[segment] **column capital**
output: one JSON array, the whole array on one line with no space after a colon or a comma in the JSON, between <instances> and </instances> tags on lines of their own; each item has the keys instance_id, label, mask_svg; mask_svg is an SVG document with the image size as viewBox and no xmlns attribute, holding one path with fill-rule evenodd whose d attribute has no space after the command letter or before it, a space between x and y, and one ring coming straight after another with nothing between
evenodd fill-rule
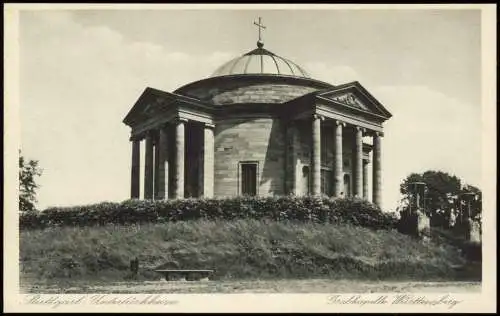
<instances>
[{"instance_id":1,"label":"column capital","mask_svg":"<svg viewBox=\"0 0 500 316\"><path fill-rule=\"evenodd\" d=\"M209 129L213 129L215 128L215 124L208 123L204 123L204 128Z\"/></svg>"},{"instance_id":2,"label":"column capital","mask_svg":"<svg viewBox=\"0 0 500 316\"><path fill-rule=\"evenodd\" d=\"M312 117L314 120L319 119L322 121L325 119L324 116L314 113L312 116Z\"/></svg>"},{"instance_id":3,"label":"column capital","mask_svg":"<svg viewBox=\"0 0 500 316\"><path fill-rule=\"evenodd\" d=\"M367 129L366 131L366 128L358 126L355 126L356 131L361 131L362 133L366 133Z\"/></svg>"},{"instance_id":4,"label":"column capital","mask_svg":"<svg viewBox=\"0 0 500 316\"><path fill-rule=\"evenodd\" d=\"M135 134L130 137L131 140L137 140L141 141L145 139L146 137L146 133L144 132L139 133Z\"/></svg>"},{"instance_id":5,"label":"column capital","mask_svg":"<svg viewBox=\"0 0 500 316\"><path fill-rule=\"evenodd\" d=\"M335 125L337 126L341 125L342 127L346 127L347 124L344 122L337 120L335 120Z\"/></svg>"},{"instance_id":6,"label":"column capital","mask_svg":"<svg viewBox=\"0 0 500 316\"><path fill-rule=\"evenodd\" d=\"M180 122L184 123L187 123L188 121L188 119L179 117L178 117L174 120L176 124L177 123L182 123Z\"/></svg>"},{"instance_id":7,"label":"column capital","mask_svg":"<svg viewBox=\"0 0 500 316\"><path fill-rule=\"evenodd\" d=\"M133 142L136 141L141 141L142 137L139 136L141 135L132 135L129 137L129 141Z\"/></svg>"},{"instance_id":8,"label":"column capital","mask_svg":"<svg viewBox=\"0 0 500 316\"><path fill-rule=\"evenodd\" d=\"M163 122L165 123L162 123L157 126L156 125L156 130L160 131L161 130L167 128L169 124L168 122Z\"/></svg>"},{"instance_id":9,"label":"column capital","mask_svg":"<svg viewBox=\"0 0 500 316\"><path fill-rule=\"evenodd\" d=\"M154 129L150 129L146 131L145 131L144 135L147 139L149 137L154 138L155 132L155 130Z\"/></svg>"}]
</instances>

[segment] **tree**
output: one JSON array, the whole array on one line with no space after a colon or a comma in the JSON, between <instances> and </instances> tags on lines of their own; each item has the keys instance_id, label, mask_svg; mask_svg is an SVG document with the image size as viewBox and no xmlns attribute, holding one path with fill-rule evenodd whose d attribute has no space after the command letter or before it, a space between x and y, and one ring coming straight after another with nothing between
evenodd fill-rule
<instances>
[{"instance_id":1,"label":"tree","mask_svg":"<svg viewBox=\"0 0 500 316\"><path fill-rule=\"evenodd\" d=\"M426 185L425 213L432 218L432 226L449 227L452 210L460 209L459 200L462 193L471 192L481 195L481 191L477 188L472 186L462 186L461 180L456 176L440 171L429 170L422 173L413 173L403 180L400 186L400 192L403 196L401 209L405 209L408 204L410 194L408 185L413 182L424 182ZM481 201L477 199L472 202L472 211L471 218L476 219L480 217L481 207Z\"/></svg>"},{"instance_id":2,"label":"tree","mask_svg":"<svg viewBox=\"0 0 500 316\"><path fill-rule=\"evenodd\" d=\"M34 160L25 161L27 160L22 156L21 151L19 151L19 210L22 212L32 212L37 210L35 205L37 201L36 196L36 190L40 187L36 182L36 177L40 176L42 172L38 165L38 161Z\"/></svg>"}]
</instances>

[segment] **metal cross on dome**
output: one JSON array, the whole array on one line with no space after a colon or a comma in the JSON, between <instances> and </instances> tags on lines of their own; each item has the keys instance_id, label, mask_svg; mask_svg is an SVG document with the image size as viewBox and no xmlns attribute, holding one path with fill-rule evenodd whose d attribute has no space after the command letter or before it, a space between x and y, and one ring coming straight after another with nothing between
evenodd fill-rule
<instances>
[{"instance_id":1,"label":"metal cross on dome","mask_svg":"<svg viewBox=\"0 0 500 316\"><path fill-rule=\"evenodd\" d=\"M262 24L261 19L261 17L259 17L259 21L258 23L254 21L254 25L258 26L259 36L259 38L258 43L262 43L261 35L261 31L262 29L266 29L266 27Z\"/></svg>"}]
</instances>

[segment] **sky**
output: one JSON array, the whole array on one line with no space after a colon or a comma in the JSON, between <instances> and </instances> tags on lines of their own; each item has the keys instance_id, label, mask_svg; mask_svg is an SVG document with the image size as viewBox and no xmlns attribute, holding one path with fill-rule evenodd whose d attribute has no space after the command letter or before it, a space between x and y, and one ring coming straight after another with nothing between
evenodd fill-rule
<instances>
[{"instance_id":1,"label":"sky","mask_svg":"<svg viewBox=\"0 0 500 316\"><path fill-rule=\"evenodd\" d=\"M382 197L384 209L393 210L399 202L399 184L409 173L438 170L455 174L465 182L482 188L481 171L481 18L479 10L427 10L112 10L22 11L19 20L19 89L21 132L21 150L28 159L37 159L44 172L39 179L38 208L124 200L129 198L131 152L130 129L121 121L147 86L170 92L183 85L209 76L222 64L255 48L258 35L253 23L260 15L266 28L263 32L264 47L303 66L313 78L336 84L357 80L394 115L384 125L385 134L382 143Z\"/></svg>"}]
</instances>

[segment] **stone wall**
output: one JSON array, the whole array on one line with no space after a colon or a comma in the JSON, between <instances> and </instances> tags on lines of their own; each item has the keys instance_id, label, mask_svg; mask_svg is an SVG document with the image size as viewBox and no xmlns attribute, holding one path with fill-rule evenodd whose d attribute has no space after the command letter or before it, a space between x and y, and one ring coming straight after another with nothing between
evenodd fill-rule
<instances>
[{"instance_id":1,"label":"stone wall","mask_svg":"<svg viewBox=\"0 0 500 316\"><path fill-rule=\"evenodd\" d=\"M219 197L239 195L240 189L239 177L240 177L239 163L246 161L258 162L257 189L258 196L285 194L285 126L281 120L270 118L240 118L238 119L230 119L218 122L215 127L215 180L214 195Z\"/></svg>"},{"instance_id":2,"label":"stone wall","mask_svg":"<svg viewBox=\"0 0 500 316\"><path fill-rule=\"evenodd\" d=\"M311 82L298 82L282 83L276 82L276 78L266 78L264 77L257 80L238 80L226 81L222 84L216 86L212 81L201 82L191 87L180 88L177 92L187 96L195 98L205 102L216 104L253 103L283 103L325 87Z\"/></svg>"},{"instance_id":3,"label":"stone wall","mask_svg":"<svg viewBox=\"0 0 500 316\"><path fill-rule=\"evenodd\" d=\"M250 86L236 87L233 89L216 94L212 97L211 101L215 104L249 103L281 103L286 102L306 94L315 90L315 89L308 87L274 84L257 84Z\"/></svg>"}]
</instances>

